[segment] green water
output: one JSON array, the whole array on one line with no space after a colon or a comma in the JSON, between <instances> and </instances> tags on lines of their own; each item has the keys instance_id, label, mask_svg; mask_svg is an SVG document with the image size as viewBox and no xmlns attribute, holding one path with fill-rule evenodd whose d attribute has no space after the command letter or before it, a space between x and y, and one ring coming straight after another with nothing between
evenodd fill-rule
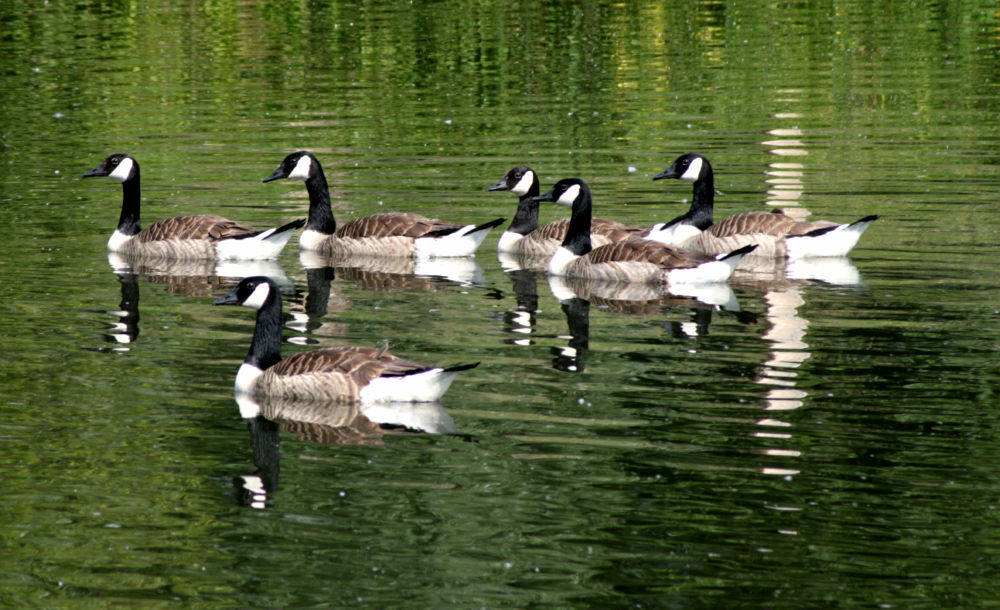
<instances>
[{"instance_id":1,"label":"green water","mask_svg":"<svg viewBox=\"0 0 1000 610\"><path fill-rule=\"evenodd\" d=\"M0 397L0 474L2 478L0 603L7 606L382 607L984 607L1000 601L1000 418L998 414L1000 315L1000 7L996 2L894 3L689 2L685 3L300 3L171 1L160 3L0 3ZM339 445L286 426L279 449L264 456L232 398L232 382L254 326L250 310L210 306L236 281L223 270L169 270L117 276L104 251L120 210L119 184L80 176L112 152L129 152L143 165L143 223L177 214L213 212L266 228L305 214L307 200L301 182L262 183L288 151L314 150L326 168L338 220L392 209L469 222L514 214L513 195L484 192L513 165L532 164L546 190L560 177L579 176L592 184L599 215L637 224L669 219L685 209L691 186L650 180L683 151L702 151L716 167L717 215L774 207L837 221L881 214L837 275L737 275L730 284L739 306L721 310L680 298L559 304L544 273L505 273L495 255L496 230L462 273L451 280L344 269L306 271L293 241L278 262L286 282L286 354L316 345L390 343L397 354L431 363L482 362L457 380L442 403L458 434L371 433ZM261 470L276 480L263 509L247 505L232 481ZM541 211L545 223L567 213L553 205Z\"/></svg>"}]
</instances>

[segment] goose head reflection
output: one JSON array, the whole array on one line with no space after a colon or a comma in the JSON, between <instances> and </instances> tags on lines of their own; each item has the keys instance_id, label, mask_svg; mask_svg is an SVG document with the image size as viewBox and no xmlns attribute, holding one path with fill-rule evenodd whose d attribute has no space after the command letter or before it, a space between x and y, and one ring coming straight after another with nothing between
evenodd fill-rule
<instances>
[{"instance_id":1,"label":"goose head reflection","mask_svg":"<svg viewBox=\"0 0 1000 610\"><path fill-rule=\"evenodd\" d=\"M132 273L124 272L116 274L120 285L121 297L117 309L97 312L114 318L114 322L104 322L106 332L100 334L103 345L96 348L86 348L95 351L106 353L121 353L129 351L131 345L139 336L139 296L138 277Z\"/></svg>"},{"instance_id":2,"label":"goose head reflection","mask_svg":"<svg viewBox=\"0 0 1000 610\"><path fill-rule=\"evenodd\" d=\"M335 401L313 401L236 393L235 398L242 418L248 423L255 473L235 477L234 482L238 503L259 509L268 507L279 484L280 458L280 432L292 433L300 440L330 445L382 445L385 435L409 433L456 434L458 430L453 419L439 402L413 403L387 403L365 404L353 400Z\"/></svg>"},{"instance_id":3,"label":"goose head reflection","mask_svg":"<svg viewBox=\"0 0 1000 610\"><path fill-rule=\"evenodd\" d=\"M557 370L574 373L578 373L584 371L584 360L589 350L589 317L590 305L589 301L576 297L571 297L560 301L560 306L566 317L569 334L567 342L566 346L550 348L554 356L553 367Z\"/></svg>"},{"instance_id":4,"label":"goose head reflection","mask_svg":"<svg viewBox=\"0 0 1000 610\"><path fill-rule=\"evenodd\" d=\"M536 318L538 311L538 299L537 278L538 272L525 269L507 270L506 273L511 281L516 303L515 308L504 311L503 318L504 330L513 336L503 340L503 343L527 346L533 344L532 336L535 332Z\"/></svg>"},{"instance_id":5,"label":"goose head reflection","mask_svg":"<svg viewBox=\"0 0 1000 610\"><path fill-rule=\"evenodd\" d=\"M291 288L292 284L276 261L257 261L175 260L108 252L108 261L120 285L121 297L117 309L103 310L96 312L110 316L115 320L104 324L106 331L100 335L103 345L96 348L84 348L88 350L109 353L120 353L129 351L130 345L138 339L140 318L139 303L140 298L139 277L143 276L148 283L165 285L169 294L181 296L206 296L218 292L220 288L230 286L246 275L262 274L272 278L282 289Z\"/></svg>"}]
</instances>

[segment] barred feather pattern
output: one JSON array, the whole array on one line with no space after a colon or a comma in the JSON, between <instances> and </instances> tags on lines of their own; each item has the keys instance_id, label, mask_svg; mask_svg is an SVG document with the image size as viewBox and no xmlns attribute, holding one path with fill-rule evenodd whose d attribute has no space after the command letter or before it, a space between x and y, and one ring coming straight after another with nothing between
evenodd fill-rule
<instances>
[{"instance_id":1,"label":"barred feather pattern","mask_svg":"<svg viewBox=\"0 0 1000 610\"><path fill-rule=\"evenodd\" d=\"M402 257L413 256L415 238L406 236L377 237L343 238L338 233L325 239L315 251L321 255L329 257L344 256Z\"/></svg>"},{"instance_id":2,"label":"barred feather pattern","mask_svg":"<svg viewBox=\"0 0 1000 610\"><path fill-rule=\"evenodd\" d=\"M118 251L123 255L158 259L181 260L211 259L216 257L216 243L222 239L252 235L259 232L251 226L244 225L217 215L189 215L169 218L157 222L149 226L121 245Z\"/></svg>"},{"instance_id":3,"label":"barred feather pattern","mask_svg":"<svg viewBox=\"0 0 1000 610\"><path fill-rule=\"evenodd\" d=\"M435 219L430 219L420 215L404 213L380 213L350 220L339 227L336 232L336 237L344 239L381 238L403 236L401 237L417 238L438 231L460 228L462 225Z\"/></svg>"},{"instance_id":4,"label":"barred feather pattern","mask_svg":"<svg viewBox=\"0 0 1000 610\"><path fill-rule=\"evenodd\" d=\"M426 370L426 366L388 354L385 350L359 346L323 349L295 354L268 368L257 380L257 387L265 389L268 395L288 398L333 400L358 399L361 388L382 375L401 375L417 371Z\"/></svg>"},{"instance_id":5,"label":"barred feather pattern","mask_svg":"<svg viewBox=\"0 0 1000 610\"><path fill-rule=\"evenodd\" d=\"M551 257L562 243L568 230L570 220L567 218L554 221L533 231L517 242L513 254L533 257L537 256ZM595 248L636 236L644 230L635 228L617 222L603 219L593 219L591 225L591 245Z\"/></svg>"},{"instance_id":6,"label":"barred feather pattern","mask_svg":"<svg viewBox=\"0 0 1000 610\"><path fill-rule=\"evenodd\" d=\"M414 243L417 238L439 231L448 231L458 229L463 225L427 218L418 214L396 213L382 213L357 218L347 222L339 227L334 235L328 237L313 248L320 254L326 256L346 256L351 255L381 257L406 257L414 255Z\"/></svg>"},{"instance_id":7,"label":"barred feather pattern","mask_svg":"<svg viewBox=\"0 0 1000 610\"><path fill-rule=\"evenodd\" d=\"M254 227L239 223L217 215L189 215L173 217L159 221L151 225L136 235L135 240L142 242L148 242L166 240L218 240L249 235L258 232Z\"/></svg>"},{"instance_id":8,"label":"barred feather pattern","mask_svg":"<svg viewBox=\"0 0 1000 610\"><path fill-rule=\"evenodd\" d=\"M755 244L759 247L753 252L753 257L784 257L787 253L785 237L792 235L801 235L817 229L836 226L838 224L828 221L802 222L779 212L747 212L728 217L683 244L685 248L695 252L710 254L727 253L748 245ZM742 262L738 268L745 267Z\"/></svg>"},{"instance_id":9,"label":"barred feather pattern","mask_svg":"<svg viewBox=\"0 0 1000 610\"><path fill-rule=\"evenodd\" d=\"M747 212L727 217L718 223L711 226L707 231L718 237L725 237L736 234L760 234L776 236L795 235L802 235L816 229L837 226L837 224L829 221L803 222L779 212Z\"/></svg>"},{"instance_id":10,"label":"barred feather pattern","mask_svg":"<svg viewBox=\"0 0 1000 610\"><path fill-rule=\"evenodd\" d=\"M599 218L591 220L591 238L593 246L604 245L595 243L597 238L603 238L604 243L609 243L628 239L643 230L628 226L618 222ZM530 235L538 234L539 238L556 239L560 245L565 238L570 222L570 218L564 218L548 224L533 231Z\"/></svg>"},{"instance_id":11,"label":"barred feather pattern","mask_svg":"<svg viewBox=\"0 0 1000 610\"><path fill-rule=\"evenodd\" d=\"M666 282L666 274L672 269L695 267L702 263L713 260L712 256L690 252L664 244L641 239L629 239L608 244L595 249L571 263L566 272L566 276L608 281L629 281Z\"/></svg>"}]
</instances>

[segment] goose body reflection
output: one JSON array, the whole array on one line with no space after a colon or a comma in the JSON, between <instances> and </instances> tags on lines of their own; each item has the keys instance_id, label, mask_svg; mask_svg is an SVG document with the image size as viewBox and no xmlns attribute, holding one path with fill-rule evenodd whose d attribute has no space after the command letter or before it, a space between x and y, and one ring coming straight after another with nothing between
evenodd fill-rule
<instances>
[{"instance_id":1,"label":"goose body reflection","mask_svg":"<svg viewBox=\"0 0 1000 610\"><path fill-rule=\"evenodd\" d=\"M680 285L669 290L655 284L596 280L585 278L571 278L549 275L548 280L550 289L559 301L572 297L583 298L591 301L602 309L607 309L624 313L639 313L677 306L702 306L736 311L740 310L738 298L728 284Z\"/></svg>"},{"instance_id":2,"label":"goose body reflection","mask_svg":"<svg viewBox=\"0 0 1000 610\"><path fill-rule=\"evenodd\" d=\"M565 239L549 262L548 271L554 275L612 281L643 282L674 285L687 284L705 284L727 281L739 261L757 246L748 245L727 254L715 256L693 253L646 239L628 239L592 249L589 230L592 211L591 193L587 184L578 178L560 180L550 192L536 198L540 201L551 201L572 207L570 226Z\"/></svg>"},{"instance_id":3,"label":"goose body reflection","mask_svg":"<svg viewBox=\"0 0 1000 610\"><path fill-rule=\"evenodd\" d=\"M333 215L327 179L318 160L312 153L301 151L288 155L273 173L262 180L268 182L280 179L297 179L305 182L310 201L308 221L299 241L300 250L314 251L325 256L349 254L377 256L398 256L422 258L471 256L493 228L503 223L506 218L500 218L477 225L462 225L409 213L382 213L353 219L338 227Z\"/></svg>"},{"instance_id":4,"label":"goose body reflection","mask_svg":"<svg viewBox=\"0 0 1000 610\"><path fill-rule=\"evenodd\" d=\"M292 288L292 283L280 263L275 260L223 260L201 259L172 259L160 257L138 256L112 252L108 252L108 263L116 274L126 274L141 275L151 283L169 285L171 293L189 296L204 296L210 294L223 286L230 286L240 279L251 276L267 276L284 289Z\"/></svg>"},{"instance_id":5,"label":"goose body reflection","mask_svg":"<svg viewBox=\"0 0 1000 610\"><path fill-rule=\"evenodd\" d=\"M256 472L234 478L240 504L258 509L265 509L278 489L280 474L280 431L291 433L301 440L331 445L382 445L384 436L399 432L441 434L456 434L458 429L449 413L438 402L410 403L364 404L354 401L316 401L264 395L253 396L237 392L235 396L241 415L247 421Z\"/></svg>"},{"instance_id":6,"label":"goose body reflection","mask_svg":"<svg viewBox=\"0 0 1000 610\"><path fill-rule=\"evenodd\" d=\"M742 286L756 284L764 286L768 289L788 283L800 283L809 281L842 286L861 286L863 282L860 272L848 257L819 257L796 259L761 257L752 256L746 258L739 266L731 279L732 283Z\"/></svg>"},{"instance_id":7,"label":"goose body reflection","mask_svg":"<svg viewBox=\"0 0 1000 610\"><path fill-rule=\"evenodd\" d=\"M479 363L465 364L448 367L430 367L389 354L385 347L379 349L357 346L323 349L299 353L282 360L280 351L281 337L281 295L275 283L268 278L259 276L244 279L227 295L215 301L215 305L241 305L257 310L256 323L250 349L236 376L235 388L238 393L316 400L357 400L363 403L397 402L431 402L439 400L460 372L475 367Z\"/></svg>"},{"instance_id":8,"label":"goose body reflection","mask_svg":"<svg viewBox=\"0 0 1000 610\"><path fill-rule=\"evenodd\" d=\"M443 279L466 286L484 286L488 284L483 270L472 257L422 258L377 256L361 254L341 254L325 256L313 251L302 250L300 254L300 262L305 269L314 269L328 267L337 269L339 276L359 281L368 288L385 290L402 289L436 290L440 283L436 279Z\"/></svg>"},{"instance_id":9,"label":"goose body reflection","mask_svg":"<svg viewBox=\"0 0 1000 610\"><path fill-rule=\"evenodd\" d=\"M408 431L441 434L452 434L458 431L453 419L440 402L413 402L367 403L345 400L309 400L270 395L252 395L238 392L234 395L242 417L249 420L259 416L281 424L283 428L295 432L303 439L330 444L355 444L366 438L381 437L386 431L395 429ZM335 435L320 428L340 430Z\"/></svg>"},{"instance_id":10,"label":"goose body reflection","mask_svg":"<svg viewBox=\"0 0 1000 610\"><path fill-rule=\"evenodd\" d=\"M654 239L701 253L716 254L727 252L751 243L758 245L754 257L787 257L793 259L812 257L829 257L846 256L857 243L861 236L879 216L869 215L851 223L843 224L823 220L807 222L788 216L779 210L748 212L730 216L717 223L713 223L714 193L714 175L711 165L705 157L694 153L687 153L677 158L669 168L654 176L653 180L666 179L677 179L693 182L693 198L689 211L665 224Z\"/></svg>"},{"instance_id":11,"label":"goose body reflection","mask_svg":"<svg viewBox=\"0 0 1000 610\"><path fill-rule=\"evenodd\" d=\"M84 174L83 178L105 176L122 183L123 197L119 223L108 243L108 251L131 256L146 256L164 259L221 259L252 260L277 258L295 230L304 224L304 220L295 220L280 227L259 231L248 225L213 214L177 216L159 221L141 230L140 223L140 170L138 162L131 156L119 153L110 155L98 166Z\"/></svg>"}]
</instances>

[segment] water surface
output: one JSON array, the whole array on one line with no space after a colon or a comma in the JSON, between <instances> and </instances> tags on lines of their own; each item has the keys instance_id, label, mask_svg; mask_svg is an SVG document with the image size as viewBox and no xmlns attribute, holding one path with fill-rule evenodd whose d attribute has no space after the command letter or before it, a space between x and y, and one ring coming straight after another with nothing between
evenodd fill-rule
<instances>
[{"instance_id":1,"label":"water surface","mask_svg":"<svg viewBox=\"0 0 1000 610\"><path fill-rule=\"evenodd\" d=\"M2 8L0 201L2 438L4 605L182 604L203 607L337 605L499 607L553 606L976 607L996 602L998 461L998 215L1000 14L992 3L802 5L793 3L539 4L298 5L173 0L154 7L109 3ZM690 185L650 181L682 151L702 151L716 166L717 215L777 207L802 216L846 221L881 214L848 261L831 268L738 275L724 307L672 295L591 294L561 303L544 272L506 272L495 256L496 231L473 260L456 269L315 268L290 246L270 272L285 275L287 354L318 345L389 343L397 354L433 363L482 362L458 379L440 406L458 432L427 435L360 425L332 436L293 426L247 425L232 397L232 378L250 343L252 311L211 306L247 269L170 267L115 273L104 252L122 197L117 182L78 178L111 152L131 152L143 166L143 222L183 213L214 212L264 227L304 215L308 203L301 183L260 184L285 155L301 147L315 151L325 166L338 219L395 209L469 222L514 214L514 196L484 191L515 164L535 166L546 189L563 176L591 182L599 215L637 224L669 219L686 209ZM272 487L259 503L233 483L266 472ZM553 205L541 211L546 223L568 213Z\"/></svg>"}]
</instances>

